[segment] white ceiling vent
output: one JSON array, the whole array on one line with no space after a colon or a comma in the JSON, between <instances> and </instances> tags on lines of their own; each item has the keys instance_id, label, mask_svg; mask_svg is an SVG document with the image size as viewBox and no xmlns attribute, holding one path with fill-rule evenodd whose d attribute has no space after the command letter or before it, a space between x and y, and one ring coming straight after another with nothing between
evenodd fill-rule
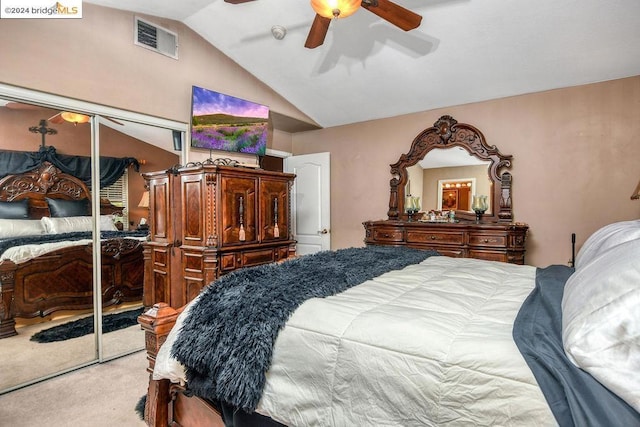
<instances>
[{"instance_id":1,"label":"white ceiling vent","mask_svg":"<svg viewBox=\"0 0 640 427\"><path fill-rule=\"evenodd\" d=\"M135 35L134 44L144 47L175 59L178 59L178 39L177 34L149 22L136 17L134 31Z\"/></svg>"}]
</instances>

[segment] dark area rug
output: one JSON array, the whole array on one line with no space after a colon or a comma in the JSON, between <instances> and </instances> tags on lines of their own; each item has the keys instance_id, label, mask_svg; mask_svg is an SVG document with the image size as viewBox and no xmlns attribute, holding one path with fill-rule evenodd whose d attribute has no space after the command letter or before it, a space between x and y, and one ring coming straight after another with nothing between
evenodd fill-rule
<instances>
[{"instance_id":1,"label":"dark area rug","mask_svg":"<svg viewBox=\"0 0 640 427\"><path fill-rule=\"evenodd\" d=\"M37 332L29 340L42 343L55 342L80 337L94 332L94 320L92 315L75 321L70 322ZM137 324L137 317L143 313L144 308L140 308L119 313L111 314L103 316L102 325L103 333L107 333L129 327Z\"/></svg>"},{"instance_id":2,"label":"dark area rug","mask_svg":"<svg viewBox=\"0 0 640 427\"><path fill-rule=\"evenodd\" d=\"M139 400L136 405L135 408L136 413L137 413L141 420L144 420L144 413L147 396L148 395L143 395Z\"/></svg>"}]
</instances>

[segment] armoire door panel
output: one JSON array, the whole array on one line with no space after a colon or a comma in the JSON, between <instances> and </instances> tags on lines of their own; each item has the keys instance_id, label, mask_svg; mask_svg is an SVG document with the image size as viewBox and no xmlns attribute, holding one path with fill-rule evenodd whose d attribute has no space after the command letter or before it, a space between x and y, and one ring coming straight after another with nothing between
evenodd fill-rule
<instances>
[{"instance_id":1,"label":"armoire door panel","mask_svg":"<svg viewBox=\"0 0 640 427\"><path fill-rule=\"evenodd\" d=\"M285 240L289 238L289 225L288 221L289 203L289 185L288 181L262 178L260 181L260 231L261 229L260 241Z\"/></svg>"},{"instance_id":2,"label":"armoire door panel","mask_svg":"<svg viewBox=\"0 0 640 427\"><path fill-rule=\"evenodd\" d=\"M221 221L222 239L221 246L227 246L257 241L256 230L256 184L257 180L253 177L221 176Z\"/></svg>"},{"instance_id":3,"label":"armoire door panel","mask_svg":"<svg viewBox=\"0 0 640 427\"><path fill-rule=\"evenodd\" d=\"M188 175L182 177L182 209L183 213L182 230L182 243L187 245L204 246L204 218L207 200L204 196L202 182L203 174L197 175Z\"/></svg>"},{"instance_id":4,"label":"armoire door panel","mask_svg":"<svg viewBox=\"0 0 640 427\"><path fill-rule=\"evenodd\" d=\"M167 242L171 237L169 234L169 224L170 220L169 205L169 177L154 179L150 184L150 189L151 195L150 199L151 223L151 233L154 241L163 242Z\"/></svg>"}]
</instances>

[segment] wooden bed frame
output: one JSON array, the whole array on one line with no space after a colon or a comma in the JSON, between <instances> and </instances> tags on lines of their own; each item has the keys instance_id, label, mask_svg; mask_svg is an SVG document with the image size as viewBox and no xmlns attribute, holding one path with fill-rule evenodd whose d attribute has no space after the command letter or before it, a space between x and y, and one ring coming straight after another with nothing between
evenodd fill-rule
<instances>
[{"instance_id":1,"label":"wooden bed frame","mask_svg":"<svg viewBox=\"0 0 640 427\"><path fill-rule=\"evenodd\" d=\"M73 310L93 308L93 266L92 243L60 249L18 264L8 260L0 262L0 339L16 335L15 317L29 318L42 317L60 310ZM31 219L39 219L50 214L45 197L69 200L91 199L90 191L82 181L61 171L51 164L46 162L34 170L18 175L9 175L0 180L0 201L29 200L29 214ZM128 301L138 301L142 299L144 265L143 260L143 248L140 241L133 239L116 238L103 241L101 246L102 260L102 306L106 307ZM122 210L103 200L101 204L101 214L110 214Z\"/></svg>"},{"instance_id":2,"label":"wooden bed frame","mask_svg":"<svg viewBox=\"0 0 640 427\"><path fill-rule=\"evenodd\" d=\"M137 319L145 332L145 343L147 354L149 378L149 385L144 413L144 419L149 426L158 427L174 426L189 427L225 427L221 414L213 405L198 397L185 395L183 387L166 379L160 380L154 380L152 376L157 354L160 347L165 341L177 318L183 308L175 309L164 303L157 303Z\"/></svg>"}]
</instances>

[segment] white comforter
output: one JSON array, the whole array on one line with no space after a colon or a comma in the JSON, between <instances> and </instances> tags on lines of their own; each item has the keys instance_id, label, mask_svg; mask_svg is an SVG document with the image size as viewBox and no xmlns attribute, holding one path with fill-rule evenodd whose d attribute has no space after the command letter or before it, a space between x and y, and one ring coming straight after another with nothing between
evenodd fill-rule
<instances>
[{"instance_id":1,"label":"white comforter","mask_svg":"<svg viewBox=\"0 0 640 427\"><path fill-rule=\"evenodd\" d=\"M51 252L68 247L75 246L81 246L90 244L94 240L90 239L80 239L82 240L55 242L33 244L29 244L8 248L0 257L0 261L9 260L17 264L20 263L25 262ZM140 237L128 236L127 238L143 241L146 240L146 237Z\"/></svg>"},{"instance_id":2,"label":"white comforter","mask_svg":"<svg viewBox=\"0 0 640 427\"><path fill-rule=\"evenodd\" d=\"M90 239L83 239L81 240L45 243L37 244L30 244L12 247L7 249L0 257L0 261L9 260L17 264L28 261L50 252L56 251L56 250L71 246L76 246L87 245L93 241Z\"/></svg>"},{"instance_id":3,"label":"white comforter","mask_svg":"<svg viewBox=\"0 0 640 427\"><path fill-rule=\"evenodd\" d=\"M285 424L293 426L418 426L467 425L496 426L555 425L555 421L533 376L512 339L512 325L521 304L534 286L535 268L481 260L431 257L420 264L385 274L333 297L309 300L296 310L278 337L264 392L257 411ZM154 378L168 377L175 381L183 379L181 367L169 359L168 351L176 335L172 333L158 355Z\"/></svg>"}]
</instances>

